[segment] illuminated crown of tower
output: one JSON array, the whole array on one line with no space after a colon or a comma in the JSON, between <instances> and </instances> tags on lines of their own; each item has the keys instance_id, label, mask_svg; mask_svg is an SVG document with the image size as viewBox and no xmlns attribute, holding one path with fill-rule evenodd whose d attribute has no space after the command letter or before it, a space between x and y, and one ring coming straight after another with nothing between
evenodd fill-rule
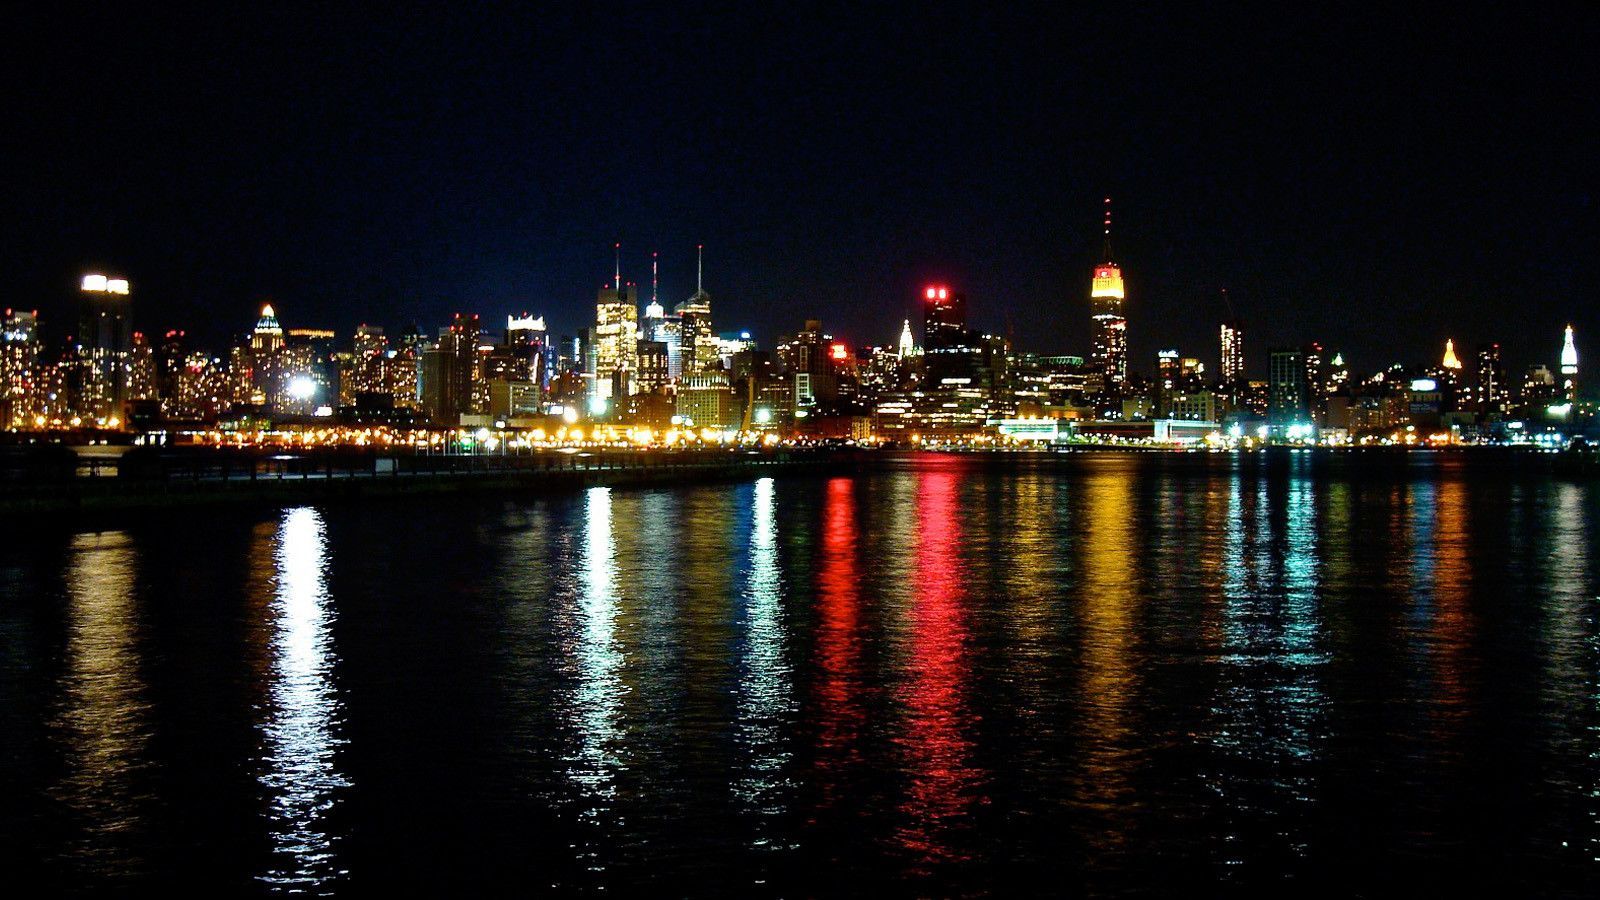
<instances>
[{"instance_id":1,"label":"illuminated crown of tower","mask_svg":"<svg viewBox=\"0 0 1600 900\"><path fill-rule=\"evenodd\" d=\"M1111 297L1119 300L1125 297L1123 281L1119 266L1114 261L1111 244L1111 200L1108 196L1104 202L1104 231L1103 262L1095 267L1091 289L1091 298Z\"/></svg>"},{"instance_id":2,"label":"illuminated crown of tower","mask_svg":"<svg viewBox=\"0 0 1600 900\"><path fill-rule=\"evenodd\" d=\"M260 316L254 330L258 333L281 333L282 329L276 317L273 306L269 303L263 305Z\"/></svg>"},{"instance_id":3,"label":"illuminated crown of tower","mask_svg":"<svg viewBox=\"0 0 1600 900\"><path fill-rule=\"evenodd\" d=\"M1578 365L1578 355L1575 347L1573 327L1569 324L1565 329L1563 346L1560 358L1560 364L1564 373L1569 374L1575 373Z\"/></svg>"},{"instance_id":4,"label":"illuminated crown of tower","mask_svg":"<svg viewBox=\"0 0 1600 900\"><path fill-rule=\"evenodd\" d=\"M1443 368L1458 370L1462 368L1462 364L1455 351L1453 343L1453 339L1447 339L1446 347L1442 361Z\"/></svg>"}]
</instances>

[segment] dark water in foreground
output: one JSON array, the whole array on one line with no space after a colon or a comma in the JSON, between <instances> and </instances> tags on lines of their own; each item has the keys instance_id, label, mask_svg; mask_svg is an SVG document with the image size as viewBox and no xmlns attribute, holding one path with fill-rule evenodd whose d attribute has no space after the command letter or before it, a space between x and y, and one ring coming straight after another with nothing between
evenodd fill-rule
<instances>
[{"instance_id":1,"label":"dark water in foreground","mask_svg":"<svg viewBox=\"0 0 1600 900\"><path fill-rule=\"evenodd\" d=\"M965 894L1042 882L1051 893L1330 889L1386 895L1402 884L1584 894L1600 886L1600 582L1600 484L1505 477L1450 458L1417 462L1408 476L1325 476L1301 456L1275 470L1114 455L999 470L969 459L926 458L898 472L844 478L808 477L507 502L481 498L200 515L103 533L11 535L0 552L0 858L9 876L87 888L183 883L228 893L476 883L505 878L529 892L755 896L836 893Z\"/></svg>"}]
</instances>

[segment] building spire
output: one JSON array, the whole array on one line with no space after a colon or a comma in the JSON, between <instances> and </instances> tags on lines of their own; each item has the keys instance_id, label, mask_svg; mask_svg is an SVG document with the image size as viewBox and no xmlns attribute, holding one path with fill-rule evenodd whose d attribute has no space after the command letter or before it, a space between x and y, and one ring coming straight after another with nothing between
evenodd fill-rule
<instances>
[{"instance_id":1,"label":"building spire","mask_svg":"<svg viewBox=\"0 0 1600 900\"><path fill-rule=\"evenodd\" d=\"M620 271L620 242L615 243L615 266L614 285L615 289L620 290L621 286Z\"/></svg>"},{"instance_id":2,"label":"building spire","mask_svg":"<svg viewBox=\"0 0 1600 900\"><path fill-rule=\"evenodd\" d=\"M658 298L658 251L652 251L652 293L651 297L652 303L657 302Z\"/></svg>"},{"instance_id":3,"label":"building spire","mask_svg":"<svg viewBox=\"0 0 1600 900\"><path fill-rule=\"evenodd\" d=\"M697 294L703 294L703 243L697 246Z\"/></svg>"},{"instance_id":4,"label":"building spire","mask_svg":"<svg viewBox=\"0 0 1600 900\"><path fill-rule=\"evenodd\" d=\"M1111 242L1111 198L1107 197L1104 201L1104 214L1103 218L1104 238L1103 250L1104 262L1109 263L1113 261Z\"/></svg>"}]
</instances>

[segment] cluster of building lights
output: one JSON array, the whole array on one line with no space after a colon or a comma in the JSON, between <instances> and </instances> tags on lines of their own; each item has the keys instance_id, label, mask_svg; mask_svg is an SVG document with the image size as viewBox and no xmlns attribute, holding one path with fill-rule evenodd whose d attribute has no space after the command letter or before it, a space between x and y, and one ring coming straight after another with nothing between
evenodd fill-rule
<instances>
[{"instance_id":1,"label":"cluster of building lights","mask_svg":"<svg viewBox=\"0 0 1600 900\"><path fill-rule=\"evenodd\" d=\"M1220 381L1196 358L1164 348L1153 381L1129 369L1124 271L1111 254L1109 200L1105 201L1105 253L1090 273L1089 310L1095 338L1089 357L1044 357L1016 352L1006 339L968 327L966 297L947 283L922 286L923 340L919 347L908 318L894 346L853 348L811 322L768 354L746 332L711 332L711 302L697 268L696 292L670 311L660 300L655 256L648 302L622 277L620 245L615 276L598 292L594 322L573 338L551 339L543 316L508 315L504 340L490 339L475 315L459 315L436 338L408 334L398 348L377 328L358 328L350 350L338 350L331 330L282 328L272 304L263 305L254 329L227 359L162 348L159 391L154 349L128 327L130 282L97 272L81 278L78 332L59 366L39 365L35 317L6 315L0 421L8 430L123 429L211 444L264 445L350 445L461 446L460 433L475 447L748 445L844 439L847 443L977 448L1112 444L1233 450L1270 444L1442 446L1475 443L1559 444L1590 426L1594 407L1578 396L1578 357L1571 326L1566 329L1556 377L1547 368L1514 409L1495 345L1480 352L1471 370L1448 340L1440 364L1420 371L1398 367L1353 381L1337 353L1329 365L1319 345L1272 351L1269 380L1249 381L1244 373L1244 334L1237 319L1222 324Z\"/></svg>"}]
</instances>

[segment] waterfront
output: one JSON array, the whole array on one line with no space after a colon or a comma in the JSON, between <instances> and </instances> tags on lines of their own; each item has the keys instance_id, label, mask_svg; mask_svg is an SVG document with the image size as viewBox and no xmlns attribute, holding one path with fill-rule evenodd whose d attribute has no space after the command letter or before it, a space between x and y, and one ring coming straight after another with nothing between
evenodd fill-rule
<instances>
[{"instance_id":1,"label":"waterfront","mask_svg":"<svg viewBox=\"0 0 1600 900\"><path fill-rule=\"evenodd\" d=\"M1185 886L1242 889L1485 885L1582 894L1600 881L1600 643L1596 623L1600 488L1588 481L1512 476L1463 456L1431 455L1376 472L1321 472L1307 453L1272 461L1113 454L1042 460L920 456L859 476L800 475L687 487L590 490L534 499L471 496L167 516L112 532L18 534L0 548L0 730L7 734L0 830L9 868L67 888L196 883L222 891L477 883L505 877L536 891L750 896L873 892L960 895L1043 877L1058 892L1110 894Z\"/></svg>"}]
</instances>

